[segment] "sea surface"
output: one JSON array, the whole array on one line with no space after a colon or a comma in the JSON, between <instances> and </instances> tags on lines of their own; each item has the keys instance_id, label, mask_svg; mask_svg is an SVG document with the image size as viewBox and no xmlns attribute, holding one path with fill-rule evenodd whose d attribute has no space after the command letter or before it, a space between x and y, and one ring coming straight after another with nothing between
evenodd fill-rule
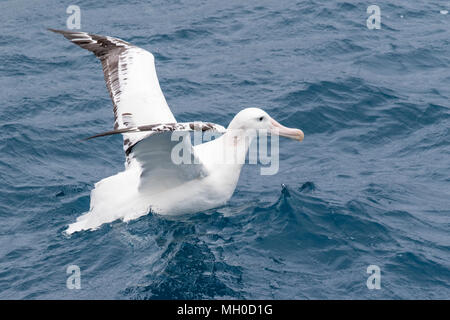
<instances>
[{"instance_id":1,"label":"sea surface","mask_svg":"<svg viewBox=\"0 0 450 320\"><path fill-rule=\"evenodd\" d=\"M111 1L4 0L0 2L0 299L345 299L450 299L450 18L448 1L271 1L159 1L115 0ZM177 121L208 120L226 126L236 113L245 107L260 107L284 125L304 129L305 142L280 139L280 170L275 176L262 176L258 165L246 165L231 201L223 207L196 214L171 218L150 214L130 222L115 221L95 231L80 232L68 237L62 232L89 208L90 194L95 182L125 169L121 136L112 136L85 142L80 139L113 128L113 111L99 62L93 55L45 28L66 29L67 7L73 3L81 8L81 30L120 38L153 52L162 89ZM370 30L366 25L368 4L378 5L381 10L381 29ZM66 288L69 265L81 268L81 290ZM366 283L370 264L381 269L380 289L369 290Z\"/></svg>"}]
</instances>

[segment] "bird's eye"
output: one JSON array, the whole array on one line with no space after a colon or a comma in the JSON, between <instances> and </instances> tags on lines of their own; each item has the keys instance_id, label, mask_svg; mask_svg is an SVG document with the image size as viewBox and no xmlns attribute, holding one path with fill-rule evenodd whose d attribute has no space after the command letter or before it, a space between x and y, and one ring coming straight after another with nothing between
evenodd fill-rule
<instances>
[{"instance_id":1,"label":"bird's eye","mask_svg":"<svg viewBox=\"0 0 450 320\"><path fill-rule=\"evenodd\" d=\"M259 121L263 121L264 117L262 115L259 119Z\"/></svg>"}]
</instances>

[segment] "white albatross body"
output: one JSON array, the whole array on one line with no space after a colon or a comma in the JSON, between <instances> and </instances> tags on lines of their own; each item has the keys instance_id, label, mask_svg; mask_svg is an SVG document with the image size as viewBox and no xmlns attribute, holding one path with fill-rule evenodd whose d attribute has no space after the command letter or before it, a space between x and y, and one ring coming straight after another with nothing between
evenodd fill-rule
<instances>
[{"instance_id":1,"label":"white albatross body","mask_svg":"<svg viewBox=\"0 0 450 320\"><path fill-rule=\"evenodd\" d=\"M115 118L114 130L93 137L122 133L126 157L125 170L115 175L99 181L91 192L90 211L78 217L75 223L70 224L65 233L71 234L78 231L97 228L101 225L120 219L128 221L146 214L150 211L163 215L175 215L198 212L223 205L230 199L235 189L252 137L247 135L248 130L264 130L301 141L303 137L302 130L286 128L274 120L263 110L256 108L247 108L237 114L226 129L219 125L199 122L177 123L162 93L156 73L153 54L119 39L81 32L65 31L49 29L63 35L77 45L94 53L101 60L107 88L111 96ZM188 131L197 130L224 133L219 138L196 146L191 145ZM183 146L183 159L185 156L192 161L177 163L172 159L175 146ZM181 133L181 139L173 141L172 133ZM231 162L223 159L234 159Z\"/></svg>"},{"instance_id":2,"label":"white albatross body","mask_svg":"<svg viewBox=\"0 0 450 320\"><path fill-rule=\"evenodd\" d=\"M88 229L95 229L101 225L119 219L126 221L132 220L144 215L151 211L163 215L176 215L193 213L217 207L223 205L231 198L239 178L242 164L217 164L208 156L217 152L223 152L221 140L226 138L223 136L215 140L196 146L194 150L208 174L181 183L177 181L173 183L172 187L165 187L160 190L147 190L142 187L141 179L143 170L139 163L135 162L128 166L126 170L115 175L104 179L95 184L95 188L91 193L91 204L90 211L79 217L75 223L70 224L66 232L70 234L77 231ZM236 152L236 148L230 148L229 152ZM164 182L172 183L167 177Z\"/></svg>"}]
</instances>

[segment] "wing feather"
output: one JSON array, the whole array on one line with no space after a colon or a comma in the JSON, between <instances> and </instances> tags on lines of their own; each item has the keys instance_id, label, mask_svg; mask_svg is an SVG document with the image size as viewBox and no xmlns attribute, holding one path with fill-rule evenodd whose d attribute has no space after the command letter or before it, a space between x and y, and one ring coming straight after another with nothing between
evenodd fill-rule
<instances>
[{"instance_id":1,"label":"wing feather","mask_svg":"<svg viewBox=\"0 0 450 320\"><path fill-rule=\"evenodd\" d=\"M190 140L189 131L206 131L225 132L225 127L209 123L194 122L188 123L177 123L162 93L156 73L153 54L120 39L82 32L67 31L50 29L52 31L61 34L75 44L95 54L97 58L101 61L105 80L113 105L115 119L114 130L93 136L87 139L114 134L122 134L124 139L124 150L126 154L128 166L138 166L141 172L139 190L143 192L154 194L158 192L172 188L188 181L206 176L208 172L195 153ZM172 153L176 145L181 146L183 151L184 159L189 158L191 163L175 163L172 158ZM181 130L182 136L181 142L172 140L172 133Z\"/></svg>"},{"instance_id":2,"label":"wing feather","mask_svg":"<svg viewBox=\"0 0 450 320\"><path fill-rule=\"evenodd\" d=\"M189 123L165 124L154 126L146 126L138 128L138 130L150 131L149 135L131 147L126 151L128 166L138 165L141 170L139 189L144 192L152 194L178 186L189 181L207 176L209 174L206 168L192 146L189 131L214 132L223 133L227 130L219 125L210 123L194 122ZM175 160L174 155L180 157ZM173 133L177 133L177 136L172 136Z\"/></svg>"},{"instance_id":3,"label":"wing feather","mask_svg":"<svg viewBox=\"0 0 450 320\"><path fill-rule=\"evenodd\" d=\"M48 29L61 34L75 44L93 53L101 61L106 85L112 101L115 120L113 129L118 130L136 126L164 123L174 123L177 122L169 107L161 90L156 72L153 54L120 39L111 37L82 32ZM124 132L124 150L146 137L147 133L141 133L130 135Z\"/></svg>"}]
</instances>

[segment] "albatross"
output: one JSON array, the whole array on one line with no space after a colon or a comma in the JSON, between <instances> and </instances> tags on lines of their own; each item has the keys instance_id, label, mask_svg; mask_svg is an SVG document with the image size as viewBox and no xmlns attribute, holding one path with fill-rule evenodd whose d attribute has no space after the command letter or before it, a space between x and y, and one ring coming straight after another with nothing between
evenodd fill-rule
<instances>
[{"instance_id":1,"label":"albatross","mask_svg":"<svg viewBox=\"0 0 450 320\"><path fill-rule=\"evenodd\" d=\"M161 90L155 68L154 57L150 52L120 39L83 32L48 29L62 35L73 43L93 53L101 61L106 85L112 101L114 114L114 129L89 138L93 138L115 134L123 134L123 148L126 156L125 170L96 183L90 195L90 209L64 230L68 234L83 230L96 229L103 224L112 222L119 219L126 221L132 220L151 212L162 215L176 215L199 212L224 205L231 197L235 189L251 140L256 136L248 134L251 130L265 130L270 133L301 141L305 136L300 129L287 128L273 119L264 111L258 108L247 108L236 114L226 129L222 126L208 122L198 122L178 123L171 111ZM214 140L192 146L189 134L191 131L214 132L221 135ZM174 150L181 143L173 137L175 133L187 133L189 138L182 139L183 159L190 159L186 162L174 161ZM216 161L231 156L235 161Z\"/></svg>"}]
</instances>

